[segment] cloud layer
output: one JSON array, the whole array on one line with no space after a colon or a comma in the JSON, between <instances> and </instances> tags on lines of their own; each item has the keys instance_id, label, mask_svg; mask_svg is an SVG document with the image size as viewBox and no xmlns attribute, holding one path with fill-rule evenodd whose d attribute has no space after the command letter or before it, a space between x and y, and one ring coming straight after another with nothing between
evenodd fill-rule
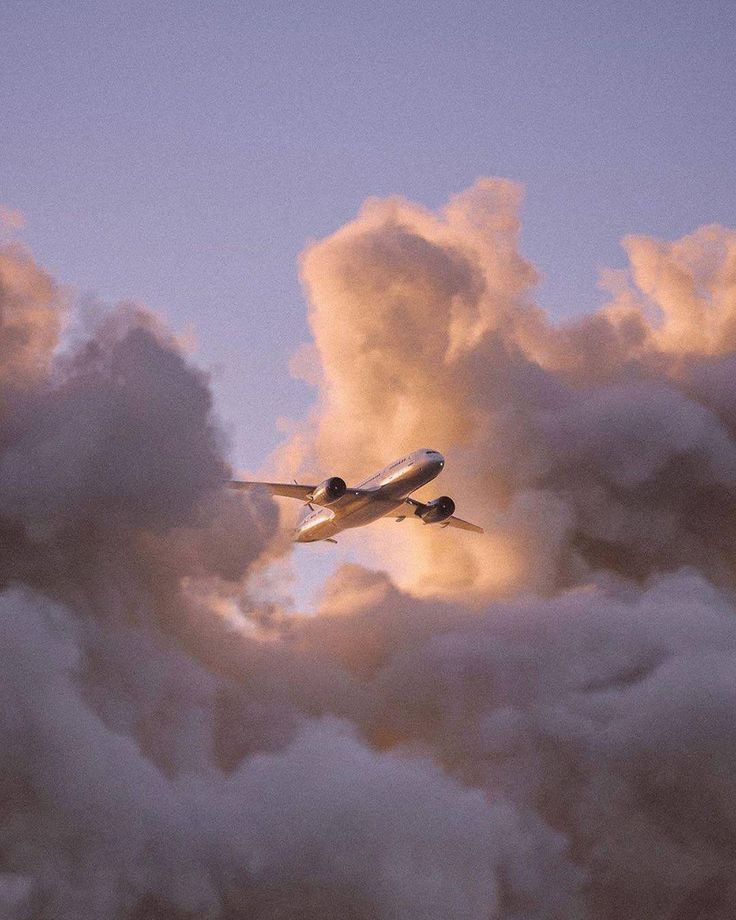
<instances>
[{"instance_id":1,"label":"cloud layer","mask_svg":"<svg viewBox=\"0 0 736 920\"><path fill-rule=\"evenodd\" d=\"M447 490L489 527L489 541L387 523L372 554L410 589L385 572L346 566L326 585L315 617L253 601L250 578L274 551L278 517L273 503L222 489L229 472L206 378L183 354L171 334L145 308L126 304L60 341L68 310L55 283L20 246L0 249L0 796L0 916L9 920L192 920L332 920L686 920L731 918L736 855L736 613L733 592L733 458L736 399L732 334L734 234L708 227L675 244L629 239L630 272L608 277L611 304L573 323L554 326L532 302L535 271L518 253L518 187L489 179L458 198L439 216L399 200L370 203L355 222L307 251L303 266L317 348L298 362L321 385L313 419L286 448L282 461L356 477L409 447L434 446L448 454Z\"/></svg>"}]
</instances>

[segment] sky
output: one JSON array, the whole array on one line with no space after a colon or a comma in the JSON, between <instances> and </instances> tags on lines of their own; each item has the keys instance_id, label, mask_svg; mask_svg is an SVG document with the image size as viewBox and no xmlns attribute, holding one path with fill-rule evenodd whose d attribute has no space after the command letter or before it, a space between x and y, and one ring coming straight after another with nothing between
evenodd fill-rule
<instances>
[{"instance_id":1,"label":"sky","mask_svg":"<svg viewBox=\"0 0 736 920\"><path fill-rule=\"evenodd\" d=\"M556 317L582 313L604 300L597 286L599 270L625 264L619 240L631 232L672 239L708 222L733 223L736 206L733 160L736 114L733 98L736 10L731 2L586 3L264 3L158 4L125 2L27 3L7 0L0 9L1 202L26 216L22 238L42 263L80 299L110 304L132 298L164 314L175 330L196 342L196 359L213 373L217 407L231 438L230 459L238 469L259 470L283 437L277 420L304 418L315 391L289 374L289 358L310 337L299 273L300 252L353 218L366 198L399 195L435 209L483 175L508 177L524 184L522 251L543 276L536 299Z\"/></svg>"}]
</instances>

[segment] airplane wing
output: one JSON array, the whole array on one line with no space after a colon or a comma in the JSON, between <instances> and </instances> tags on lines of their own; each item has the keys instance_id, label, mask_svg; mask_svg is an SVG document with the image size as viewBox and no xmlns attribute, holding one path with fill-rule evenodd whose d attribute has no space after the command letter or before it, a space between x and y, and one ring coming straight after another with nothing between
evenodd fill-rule
<instances>
[{"instance_id":1,"label":"airplane wing","mask_svg":"<svg viewBox=\"0 0 736 920\"><path fill-rule=\"evenodd\" d=\"M317 488L317 485L274 483L255 481L238 481L232 480L227 483L232 488L239 491L248 491L262 489L276 496L293 498L305 502L313 502L312 495ZM333 507L341 502L346 498L358 498L372 495L370 490L348 488L343 496L329 507Z\"/></svg>"},{"instance_id":2,"label":"airplane wing","mask_svg":"<svg viewBox=\"0 0 736 920\"><path fill-rule=\"evenodd\" d=\"M404 516L419 516L421 511L428 506L419 501L411 498L406 498L403 504L399 508L394 510L387 516L396 517L400 519ZM476 533L483 534L485 531L480 527L457 517L453 515L438 525L441 527L452 527Z\"/></svg>"},{"instance_id":3,"label":"airplane wing","mask_svg":"<svg viewBox=\"0 0 736 920\"><path fill-rule=\"evenodd\" d=\"M229 481L229 486L234 489L240 491L248 491L252 490L263 489L273 495L294 498L307 503L312 493L317 487L316 485L287 484L279 483L258 482L244 481L233 481Z\"/></svg>"}]
</instances>

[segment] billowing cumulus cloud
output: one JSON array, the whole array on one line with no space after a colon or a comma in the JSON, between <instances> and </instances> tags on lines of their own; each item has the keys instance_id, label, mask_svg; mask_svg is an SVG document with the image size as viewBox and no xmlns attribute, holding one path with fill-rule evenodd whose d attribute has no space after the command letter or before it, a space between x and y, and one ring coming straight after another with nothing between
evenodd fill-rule
<instances>
[{"instance_id":1,"label":"billowing cumulus cloud","mask_svg":"<svg viewBox=\"0 0 736 920\"><path fill-rule=\"evenodd\" d=\"M556 325L533 301L536 270L519 254L519 187L504 180L481 180L436 215L400 199L369 202L354 221L306 251L302 269L321 374L312 428L296 437L285 454L291 462L300 455L306 472L328 471L355 478L418 446L436 447L449 461L438 488L456 497L459 511L487 526L488 536L479 539L435 528L379 525L376 556L415 592L491 596L524 586L550 591L606 568L637 578L690 563L698 566L722 583L734 581L731 546L736 536L736 423L733 388L726 383L734 368L736 232L712 225L672 244L634 236L625 241L631 269L604 277L613 298L602 310Z\"/></svg>"},{"instance_id":2,"label":"billowing cumulus cloud","mask_svg":"<svg viewBox=\"0 0 736 920\"><path fill-rule=\"evenodd\" d=\"M39 377L47 369L48 361L59 335L63 313L61 296L49 275L39 268L28 253L18 245L7 244L0 249L0 373L0 385L13 386Z\"/></svg>"},{"instance_id":3,"label":"billowing cumulus cloud","mask_svg":"<svg viewBox=\"0 0 736 920\"><path fill-rule=\"evenodd\" d=\"M512 809L490 801L480 790L466 788L427 758L402 758L373 751L345 724L335 721L305 721L285 747L246 758L229 771L218 768L214 755L217 698L224 685L192 660L175 651L156 650L143 637L115 636L119 660L106 663L128 674L89 674L89 635L62 610L20 593L7 593L2 600L3 744L4 848L9 853L8 878L18 917L157 916L155 904L164 916L277 916L336 917L360 904L380 915L413 918L477 918L497 902L494 861L500 861L501 839L511 832L523 843L533 833L520 825ZM121 677L147 696L133 702ZM134 666L122 660L125 652L140 659ZM277 718L280 710L272 703L267 715ZM101 695L94 706L84 697Z\"/></svg>"},{"instance_id":4,"label":"billowing cumulus cloud","mask_svg":"<svg viewBox=\"0 0 736 920\"><path fill-rule=\"evenodd\" d=\"M508 881L495 916L641 918L728 918L732 902L736 728L732 715L736 666L736 616L732 597L715 589L695 572L654 577L644 590L612 578L549 600L527 599L494 604L483 613L401 595L383 576L357 569L340 571L328 591L322 616L289 626L303 644L340 663L366 688L369 704L359 716L363 732L379 748L430 755L467 786L482 788L514 809L519 821L535 821L541 832L533 857L512 834L507 838L501 877ZM350 613L340 612L343 593ZM552 828L560 835L556 842L547 835Z\"/></svg>"},{"instance_id":5,"label":"billowing cumulus cloud","mask_svg":"<svg viewBox=\"0 0 736 920\"><path fill-rule=\"evenodd\" d=\"M308 251L303 264L316 340L294 367L321 387L312 420L292 438L281 461L356 476L421 443L448 453L447 489L490 529L487 541L388 522L380 555L412 588L408 593L385 571L345 566L325 585L316 615L304 616L252 598L252 573L275 553L276 509L271 501L227 492L222 481L230 474L206 379L158 320L142 307L121 306L59 343L67 309L55 282L17 245L0 250L0 301L0 744L0 916L9 920L245 920L694 920L731 918L736 846L736 609L733 579L733 433L736 426L736 379L730 327L733 246L728 231L709 227L677 245L630 240L631 271L605 279L613 299L602 311L555 327L532 302L535 271L518 253L518 187L485 181L435 215L401 201L370 203L357 221Z\"/></svg>"}]
</instances>

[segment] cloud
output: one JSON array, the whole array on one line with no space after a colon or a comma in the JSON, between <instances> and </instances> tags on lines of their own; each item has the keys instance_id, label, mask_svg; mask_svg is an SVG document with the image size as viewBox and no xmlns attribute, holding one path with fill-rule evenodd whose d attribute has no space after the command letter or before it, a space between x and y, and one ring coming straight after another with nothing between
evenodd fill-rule
<instances>
[{"instance_id":1,"label":"cloud","mask_svg":"<svg viewBox=\"0 0 736 920\"><path fill-rule=\"evenodd\" d=\"M0 255L4 268L0 293L1 336L9 343L0 357L0 378L3 382L3 437L0 446L0 527L5 547L0 563L0 584L26 583L61 599L98 605L99 595L115 582L121 608L138 596L175 597L182 577L221 578L238 583L274 529L275 516L271 505L242 503L222 489L229 472L223 456L223 439L213 418L207 377L188 363L175 341L151 314L140 308L122 307L103 318L66 352L57 350L62 312L53 283L22 249L7 248Z\"/></svg>"},{"instance_id":2,"label":"cloud","mask_svg":"<svg viewBox=\"0 0 736 920\"><path fill-rule=\"evenodd\" d=\"M19 385L38 378L47 372L49 359L57 343L64 317L62 299L58 287L47 273L37 266L29 253L17 243L0 246L0 383L4 388Z\"/></svg>"},{"instance_id":3,"label":"cloud","mask_svg":"<svg viewBox=\"0 0 736 920\"><path fill-rule=\"evenodd\" d=\"M736 232L713 225L671 244L636 236L625 239L631 269L604 279L613 299L603 308L581 318L555 324L533 301L537 273L519 252L521 188L505 180L483 179L435 214L399 198L368 202L355 220L305 251L302 266L312 330L322 372L314 416L281 452L311 474L334 473L354 479L417 446L434 446L449 458L440 488L455 497L460 512L486 526L489 535L480 539L431 528L379 525L365 535L375 562L386 565L403 586L418 594L497 596L523 587L547 591L573 584L602 568L639 578L692 563L722 583L733 583L734 571L730 551L736 480L736 451L732 387L724 382L733 361L736 296L733 281Z\"/></svg>"},{"instance_id":4,"label":"cloud","mask_svg":"<svg viewBox=\"0 0 736 920\"><path fill-rule=\"evenodd\" d=\"M410 598L391 587L384 576L350 569L337 572L322 616L290 624L292 639L348 669L362 685L369 702L356 716L364 734L379 748L432 757L451 775L513 808L517 818L557 832L557 841L542 833L534 858L509 834L498 877L508 882L494 916L567 917L728 917L731 902L735 822L733 765L736 742L732 717L736 660L736 617L732 597L716 590L694 571L656 577L642 590L615 579L548 599L529 598L493 604L482 612L459 609L458 604ZM335 615L344 592L353 612ZM358 610L355 606L356 591L366 599Z\"/></svg>"},{"instance_id":5,"label":"cloud","mask_svg":"<svg viewBox=\"0 0 736 920\"><path fill-rule=\"evenodd\" d=\"M143 904L156 902L198 916L275 916L286 909L305 917L338 916L333 900L347 907L363 903L383 916L414 918L480 918L497 898L492 860L499 857L501 835L531 836L507 806L492 803L478 790L466 789L428 759L408 759L376 752L356 737L354 730L336 721L307 720L283 749L246 758L230 773L217 769L211 757L218 681L176 650L163 651L139 636L136 650L118 634L118 652L137 652L138 662L117 661L137 683L154 666L145 687L148 699L130 700L109 674L90 675L90 634L65 611L24 593L6 593L2 599L3 747L3 790L6 803L5 847L11 856L8 876L17 916L138 916ZM145 744L148 720L171 742L164 759L165 740L154 736ZM90 691L99 698L90 706Z\"/></svg>"},{"instance_id":6,"label":"cloud","mask_svg":"<svg viewBox=\"0 0 736 920\"><path fill-rule=\"evenodd\" d=\"M10 237L15 232L22 229L25 225L25 217L21 211L0 205L0 239L4 236Z\"/></svg>"}]
</instances>

